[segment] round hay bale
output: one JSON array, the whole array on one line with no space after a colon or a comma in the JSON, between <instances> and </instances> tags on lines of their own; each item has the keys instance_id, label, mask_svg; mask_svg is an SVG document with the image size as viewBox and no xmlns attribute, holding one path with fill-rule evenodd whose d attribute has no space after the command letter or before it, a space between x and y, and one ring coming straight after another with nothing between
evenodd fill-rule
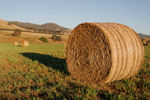
<instances>
[{"instance_id":1,"label":"round hay bale","mask_svg":"<svg viewBox=\"0 0 150 100\"><path fill-rule=\"evenodd\" d=\"M22 43L22 47L28 47L29 46L29 42L27 41L23 41Z\"/></svg>"},{"instance_id":2,"label":"round hay bale","mask_svg":"<svg viewBox=\"0 0 150 100\"><path fill-rule=\"evenodd\" d=\"M136 74L140 68L141 65L144 59L144 49L141 41L139 37L136 32L127 26L121 24L115 23L84 23L79 25L72 31L72 32L69 38L66 49L66 60L68 67L68 71L71 73L72 77L78 79L82 81L86 81L94 83L106 83L111 82L116 80L120 80L124 78L128 78Z\"/></svg>"},{"instance_id":3,"label":"round hay bale","mask_svg":"<svg viewBox=\"0 0 150 100\"><path fill-rule=\"evenodd\" d=\"M65 48L66 47L69 36L69 34L65 35L63 35L62 38Z\"/></svg>"},{"instance_id":4,"label":"round hay bale","mask_svg":"<svg viewBox=\"0 0 150 100\"><path fill-rule=\"evenodd\" d=\"M19 44L16 40L13 44L16 46L20 45Z\"/></svg>"}]
</instances>

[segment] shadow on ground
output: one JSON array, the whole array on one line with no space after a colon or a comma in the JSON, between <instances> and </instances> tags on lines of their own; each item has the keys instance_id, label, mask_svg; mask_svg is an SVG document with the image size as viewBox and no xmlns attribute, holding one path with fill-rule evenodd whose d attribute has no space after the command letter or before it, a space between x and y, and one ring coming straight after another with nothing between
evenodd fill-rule
<instances>
[{"instance_id":1,"label":"shadow on ground","mask_svg":"<svg viewBox=\"0 0 150 100\"><path fill-rule=\"evenodd\" d=\"M20 54L32 60L35 60L47 66L48 67L50 67L54 69L55 70L60 71L60 72L65 74L69 74L67 68L66 59L62 59L60 58L54 57L50 55L41 54L37 53L22 53Z\"/></svg>"}]
</instances>

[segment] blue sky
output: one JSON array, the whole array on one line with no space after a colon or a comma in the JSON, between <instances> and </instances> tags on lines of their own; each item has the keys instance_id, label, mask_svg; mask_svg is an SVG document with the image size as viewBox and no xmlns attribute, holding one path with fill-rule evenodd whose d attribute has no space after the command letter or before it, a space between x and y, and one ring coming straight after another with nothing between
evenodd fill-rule
<instances>
[{"instance_id":1,"label":"blue sky","mask_svg":"<svg viewBox=\"0 0 150 100\"><path fill-rule=\"evenodd\" d=\"M72 28L72 29L79 24L83 22L115 22L124 24L129 26L135 30L137 32L148 34L150 35L150 0L1 0L0 5L0 19L6 20L9 21L17 21L30 22L38 24L41 24L49 22L53 22L65 27Z\"/></svg>"}]
</instances>

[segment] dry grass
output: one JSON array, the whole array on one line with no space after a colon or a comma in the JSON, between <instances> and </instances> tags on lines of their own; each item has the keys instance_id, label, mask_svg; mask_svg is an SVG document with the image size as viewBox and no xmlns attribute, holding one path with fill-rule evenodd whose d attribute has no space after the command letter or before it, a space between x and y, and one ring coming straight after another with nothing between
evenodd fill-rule
<instances>
[{"instance_id":1,"label":"dry grass","mask_svg":"<svg viewBox=\"0 0 150 100\"><path fill-rule=\"evenodd\" d=\"M9 25L8 22L0 19L0 28L9 29L15 29L26 30L26 29L13 25Z\"/></svg>"},{"instance_id":2,"label":"dry grass","mask_svg":"<svg viewBox=\"0 0 150 100\"><path fill-rule=\"evenodd\" d=\"M102 85L94 85L96 84L89 85L85 83L71 78L70 74L68 74L67 66L65 62L65 56L63 55L65 49L63 44L30 44L30 47L23 48L6 43L0 43L0 96L0 100L4 100L4 99L8 100L19 99L28 100L32 99L43 100L75 100L73 99L80 100L84 99L87 100L143 100L149 100L150 96L149 92L150 88L149 83L150 85L150 47L145 47L145 62L142 68L137 75L131 78L118 81Z\"/></svg>"},{"instance_id":3,"label":"dry grass","mask_svg":"<svg viewBox=\"0 0 150 100\"><path fill-rule=\"evenodd\" d=\"M20 36L19 37L11 36L11 33L13 33L13 31L1 31L0 29L0 42L3 43L13 43L14 41L18 41L20 44L23 40L27 40L31 43L44 43L38 39L41 37L42 37L42 36L47 38L48 39L48 43L54 43L63 44L65 40L61 41L54 41L51 39L49 38L53 35L51 34L47 34L41 33L43 34L39 33L26 32L22 32ZM67 36L65 36L65 35L61 35L62 38Z\"/></svg>"}]
</instances>

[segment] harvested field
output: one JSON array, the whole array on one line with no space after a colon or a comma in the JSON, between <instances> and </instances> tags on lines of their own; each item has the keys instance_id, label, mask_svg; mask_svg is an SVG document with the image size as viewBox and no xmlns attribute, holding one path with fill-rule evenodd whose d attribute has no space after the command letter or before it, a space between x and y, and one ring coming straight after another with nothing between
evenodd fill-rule
<instances>
[{"instance_id":1,"label":"harvested field","mask_svg":"<svg viewBox=\"0 0 150 100\"><path fill-rule=\"evenodd\" d=\"M25 99L49 100L53 100L53 99L57 100L61 99L72 100L76 99L79 100L85 99L86 100L119 100L121 97L121 100L149 100L150 96L149 92L150 88L149 83L150 85L150 47L145 47L145 61L142 67L136 76L132 77L128 79L125 79L102 85L89 85L83 82L73 79L68 73L67 66L64 54L65 49L63 44L34 44L30 43L28 47L23 48L18 46L14 46L13 44L9 43L0 43L0 79L0 100L4 100L4 99L8 100L19 99Z\"/></svg>"},{"instance_id":2,"label":"harvested field","mask_svg":"<svg viewBox=\"0 0 150 100\"><path fill-rule=\"evenodd\" d=\"M116 80L120 80L124 78L128 78L136 74L140 68L142 63L143 63L144 57L144 51L142 43L139 37L136 32L127 26L121 24L113 23L85 23L78 25L72 32L72 33L69 38L67 45L66 52L66 58L69 72L71 73L73 78L93 83L106 83L111 82Z\"/></svg>"}]
</instances>

